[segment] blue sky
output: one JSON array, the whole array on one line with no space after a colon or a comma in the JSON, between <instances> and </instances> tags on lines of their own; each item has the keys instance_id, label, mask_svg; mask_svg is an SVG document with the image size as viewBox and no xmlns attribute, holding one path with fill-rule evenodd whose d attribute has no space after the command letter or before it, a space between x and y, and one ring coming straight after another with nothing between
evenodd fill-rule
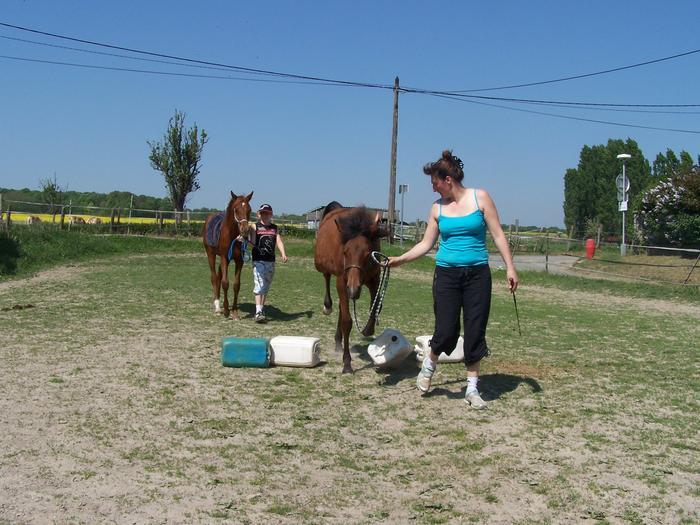
<instances>
[{"instance_id":1,"label":"blue sky","mask_svg":"<svg viewBox=\"0 0 700 525\"><path fill-rule=\"evenodd\" d=\"M103 43L226 64L319 77L389 85L399 75L401 85L434 90L466 90L541 81L634 64L700 48L696 21L700 18L698 1L478 2L317 2L151 1L3 0L0 22ZM254 203L271 202L277 212L299 213L332 200L386 208L388 197L393 95L390 90L300 84L178 77L68 67L0 58L0 187L39 189L39 180L54 176L70 190L107 192L117 190L164 197L163 178L149 166L147 140L160 140L176 107L209 133L201 176L201 189L190 197L189 207L225 207L229 189L239 194L255 190ZM406 92L399 100L397 184L409 184L404 211L405 220L424 219L435 196L421 167L448 147L465 161L465 184L487 189L496 201L503 223L562 226L563 178L566 168L576 167L582 146L606 143L609 138L635 139L649 161L668 148L700 154L700 135L580 122ZM700 52L677 59L610 74L551 84L473 94L536 99L629 104L699 104ZM0 38L0 55L116 67L240 77L246 75L178 67L77 52ZM492 102L498 105L629 124L700 131L700 107L673 114L581 110ZM0 36L107 52L111 51L1 27Z\"/></svg>"}]
</instances>

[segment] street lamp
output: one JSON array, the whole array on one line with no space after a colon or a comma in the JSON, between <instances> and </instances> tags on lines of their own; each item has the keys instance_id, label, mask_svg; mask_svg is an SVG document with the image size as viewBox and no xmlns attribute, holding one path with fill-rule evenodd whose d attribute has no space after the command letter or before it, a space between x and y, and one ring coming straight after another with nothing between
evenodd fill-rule
<instances>
[{"instance_id":1,"label":"street lamp","mask_svg":"<svg viewBox=\"0 0 700 525\"><path fill-rule=\"evenodd\" d=\"M404 197L408 190L408 184L399 184L399 193L401 196L401 212L400 219L401 223L400 234L400 246L403 247L404 227Z\"/></svg>"},{"instance_id":2,"label":"street lamp","mask_svg":"<svg viewBox=\"0 0 700 525\"><path fill-rule=\"evenodd\" d=\"M626 163L627 159L632 158L630 154L624 153L617 155L617 159L621 159L623 162L623 169L622 174L617 176L616 180L616 184L618 192L619 211L622 211L622 241L620 247L620 252L621 256L626 256L625 225L625 212L627 211L628 199L628 193L630 186L629 180L626 175Z\"/></svg>"}]
</instances>

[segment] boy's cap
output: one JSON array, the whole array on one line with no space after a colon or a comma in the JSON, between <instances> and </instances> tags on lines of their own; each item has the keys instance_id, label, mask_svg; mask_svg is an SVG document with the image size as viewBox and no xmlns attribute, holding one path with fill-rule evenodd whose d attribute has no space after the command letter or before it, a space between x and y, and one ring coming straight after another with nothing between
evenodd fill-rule
<instances>
[{"instance_id":1,"label":"boy's cap","mask_svg":"<svg viewBox=\"0 0 700 525\"><path fill-rule=\"evenodd\" d=\"M271 205L266 203L267 204L263 204L259 207L258 212L267 212L272 213L273 211Z\"/></svg>"}]
</instances>

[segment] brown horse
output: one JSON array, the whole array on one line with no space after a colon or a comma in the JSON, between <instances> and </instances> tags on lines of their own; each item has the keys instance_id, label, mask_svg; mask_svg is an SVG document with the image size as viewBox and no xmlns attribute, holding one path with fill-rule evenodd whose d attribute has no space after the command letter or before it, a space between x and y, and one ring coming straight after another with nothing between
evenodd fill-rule
<instances>
[{"instance_id":1,"label":"brown horse","mask_svg":"<svg viewBox=\"0 0 700 525\"><path fill-rule=\"evenodd\" d=\"M208 216L205 222L203 230L203 243L209 262L214 299L214 313L221 313L220 299L220 291L222 287L224 296L223 315L227 318L231 312L232 319L239 319L238 310L238 296L240 288L240 276L243 264L242 242L234 242L240 236L247 237L249 226L249 218L251 211L250 202L253 192L246 196L238 196L231 191L231 199L227 207L226 211ZM235 268L233 287L234 296L231 310L229 310L228 293L228 267L231 260L234 260ZM216 258L218 254L220 261L218 272L216 270Z\"/></svg>"},{"instance_id":2,"label":"brown horse","mask_svg":"<svg viewBox=\"0 0 700 525\"><path fill-rule=\"evenodd\" d=\"M325 283L324 314L329 315L332 311L332 302L330 294L330 277L335 274L339 305L339 313L335 341L336 351L343 350L343 373L352 373L352 368L349 347L349 336L352 326L352 321L349 305L349 299L355 300L359 298L362 286L368 286L373 301L377 292L380 275L380 266L372 261L370 255L372 251L380 251L380 243L379 212L374 220L364 207L354 208L344 208L335 201L326 206L317 236L315 252L315 268L324 275ZM364 336L374 335L376 318L371 316L363 333Z\"/></svg>"}]
</instances>

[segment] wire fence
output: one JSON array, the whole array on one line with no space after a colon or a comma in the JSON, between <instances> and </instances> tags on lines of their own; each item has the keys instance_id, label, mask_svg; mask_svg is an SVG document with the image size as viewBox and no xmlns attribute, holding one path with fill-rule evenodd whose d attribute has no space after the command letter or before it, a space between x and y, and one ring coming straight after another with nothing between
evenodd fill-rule
<instances>
[{"instance_id":1,"label":"wire fence","mask_svg":"<svg viewBox=\"0 0 700 525\"><path fill-rule=\"evenodd\" d=\"M186 210L182 211L145 209L133 207L105 207L64 203L44 203L3 199L0 193L0 225L6 230L16 225L54 224L63 229L83 229L87 231L132 234L195 235L200 235L204 223L208 215L222 211L220 210L206 210L202 211ZM303 222L276 221L284 230L294 229L306 229L307 225Z\"/></svg>"},{"instance_id":2,"label":"wire fence","mask_svg":"<svg viewBox=\"0 0 700 525\"><path fill-rule=\"evenodd\" d=\"M510 227L507 236L516 263L519 256L541 256L541 270L549 272L551 267L560 269L560 273L588 274L601 277L700 287L700 249L654 246L630 243L626 245L625 256L621 256L620 243L609 241L599 232L596 240L572 238L564 232L519 232ZM200 236L207 216L220 210L193 211L155 210L130 207L105 207L59 203L41 203L3 199L0 193L0 229L8 230L14 225L55 224L58 228L98 233L114 233L134 235L151 235ZM421 240L427 224L419 222L415 224L390 224L391 240L394 244L411 245ZM315 238L315 230L309 222L276 220L282 234L305 238ZM493 253L498 252L491 238L487 235L487 249ZM570 257L572 261L562 262L561 257Z\"/></svg>"}]
</instances>

